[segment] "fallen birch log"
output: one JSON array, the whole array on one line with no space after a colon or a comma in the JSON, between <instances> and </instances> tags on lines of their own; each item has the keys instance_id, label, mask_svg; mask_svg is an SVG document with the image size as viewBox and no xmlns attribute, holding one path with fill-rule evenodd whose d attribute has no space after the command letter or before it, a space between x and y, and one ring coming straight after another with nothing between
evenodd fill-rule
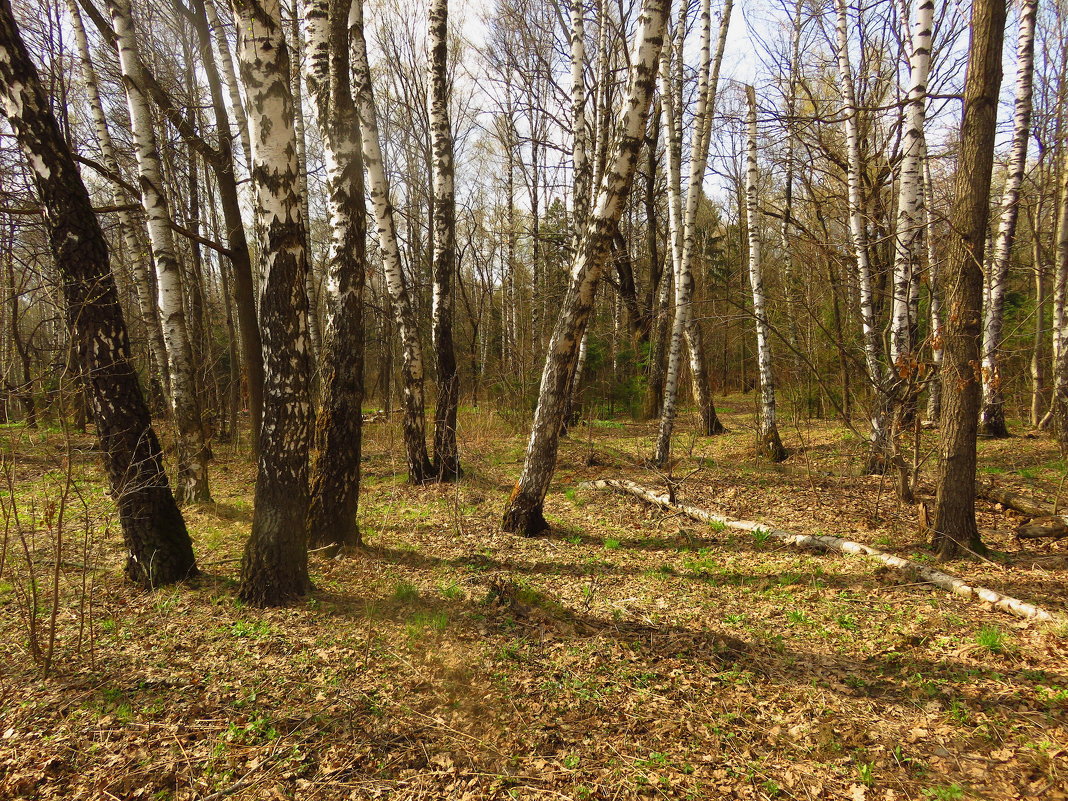
<instances>
[{"instance_id":1,"label":"fallen birch log","mask_svg":"<svg viewBox=\"0 0 1068 801\"><path fill-rule=\"evenodd\" d=\"M797 546L835 551L846 554L866 556L890 567L909 572L926 582L964 598L980 600L999 610L1027 620L1054 621L1054 616L1044 609L989 589L970 585L960 578L936 569L891 554L866 544L829 535L803 535L780 530L751 521L735 520L709 512L701 508L677 502L672 503L667 494L658 493L628 480L609 479L581 483L578 488L618 491L635 497L659 508L681 513L700 522L720 524L729 529L753 532L759 530L780 541Z\"/></svg>"}]
</instances>

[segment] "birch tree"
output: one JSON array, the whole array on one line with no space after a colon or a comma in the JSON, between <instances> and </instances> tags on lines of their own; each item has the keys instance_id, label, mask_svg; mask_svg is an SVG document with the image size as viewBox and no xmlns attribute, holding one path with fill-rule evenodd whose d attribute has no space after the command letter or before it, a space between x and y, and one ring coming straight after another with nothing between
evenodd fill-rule
<instances>
[{"instance_id":1,"label":"birch tree","mask_svg":"<svg viewBox=\"0 0 1068 801\"><path fill-rule=\"evenodd\" d=\"M320 409L316 419L316 452L312 467L308 526L309 542L314 546L360 544L356 518L360 483L364 350L363 294L366 268L366 216L361 132L351 86L349 26L353 0L307 0L305 26L308 38L307 82L316 110L324 145L331 231L331 242L327 265L329 312L322 354L323 371Z\"/></svg>"},{"instance_id":2,"label":"birch tree","mask_svg":"<svg viewBox=\"0 0 1068 801\"><path fill-rule=\"evenodd\" d=\"M579 343L586 329L596 292L611 246L611 239L628 197L640 148L643 141L664 35L666 12L664 0L644 0L638 19L622 109L616 123L613 152L607 160L597 197L571 267L569 285L551 338L542 376L539 397L522 473L505 509L502 526L507 531L533 537L549 528L543 514L544 499L554 471L567 389L577 361Z\"/></svg>"},{"instance_id":3,"label":"birch tree","mask_svg":"<svg viewBox=\"0 0 1068 801\"><path fill-rule=\"evenodd\" d=\"M284 35L279 0L234 0L234 12L239 31L238 56L246 97L253 161L251 169L260 242L260 309L265 371L265 397L252 530L244 552L239 593L242 599L257 606L281 605L304 594L310 586L307 567L308 455L311 443L310 377L305 278L308 267L305 224L300 197L290 78L290 62Z\"/></svg>"},{"instance_id":4,"label":"birch tree","mask_svg":"<svg viewBox=\"0 0 1068 801\"><path fill-rule=\"evenodd\" d=\"M1009 434L1005 420L1000 355L1006 289L1011 255L1018 221L1020 192L1026 168L1028 145L1031 130L1032 98L1037 0L1020 0L1017 47L1017 69L1014 107L1012 143L1000 208L1000 217L990 269L988 301L984 309L983 350L983 397L980 426L981 434L991 437L1005 437Z\"/></svg>"},{"instance_id":5,"label":"birch tree","mask_svg":"<svg viewBox=\"0 0 1068 801\"><path fill-rule=\"evenodd\" d=\"M437 369L437 401L435 411L434 472L439 481L453 481L461 475L456 439L456 428L459 397L459 381L453 339L453 281L456 264L454 173L453 141L449 110L449 85L447 55L448 21L448 0L430 0L428 30L428 108L433 162L432 169L433 209L432 218L433 240L432 268L433 278L432 320Z\"/></svg>"},{"instance_id":6,"label":"birch tree","mask_svg":"<svg viewBox=\"0 0 1068 801\"><path fill-rule=\"evenodd\" d=\"M0 103L26 161L43 211L50 251L62 282L66 321L80 368L80 380L86 391L111 492L117 505L127 554L125 575L147 589L185 579L197 572L191 541L164 472L162 452L130 356L129 338L110 267L107 244L74 161L15 22L9 0L0 0Z\"/></svg>"},{"instance_id":7,"label":"birch tree","mask_svg":"<svg viewBox=\"0 0 1068 801\"><path fill-rule=\"evenodd\" d=\"M653 463L662 466L667 463L676 410L682 344L685 339L689 352L695 397L701 412L703 434L715 434L723 430L712 405L699 326L693 318L692 301L694 286L692 266L698 198L702 195L718 79L733 3L729 0L724 5L716 56L713 63L711 52L711 17L709 0L703 0L700 15L702 36L696 107L694 112L690 170L683 210L681 198L681 115L678 81L672 80L667 58L661 66L661 91L665 133L667 137L669 173L669 237L675 280L675 317L670 342L661 417ZM680 18L677 35L679 43L675 50L676 63L681 71L682 41L685 20Z\"/></svg>"},{"instance_id":8,"label":"birch tree","mask_svg":"<svg viewBox=\"0 0 1068 801\"><path fill-rule=\"evenodd\" d=\"M842 105L842 121L846 146L849 227L859 285L859 303L865 360L869 381L873 389L870 440L870 451L867 468L869 472L882 472L889 444L889 433L880 340L874 311L872 273L866 223L863 210L862 189L862 169L857 124L858 110L849 51L847 0L836 0L836 49Z\"/></svg>"},{"instance_id":9,"label":"birch tree","mask_svg":"<svg viewBox=\"0 0 1068 801\"><path fill-rule=\"evenodd\" d=\"M410 482L418 485L431 479L434 471L426 448L424 382L424 361L409 290L400 255L389 182L384 164L363 21L363 0L353 0L351 26L353 68L356 98L362 135L363 159L367 176L367 186L375 221L385 280L398 330L402 353L402 369L404 404L402 427Z\"/></svg>"},{"instance_id":10,"label":"birch tree","mask_svg":"<svg viewBox=\"0 0 1068 801\"><path fill-rule=\"evenodd\" d=\"M762 455L775 462L783 461L787 455L778 432L776 418L776 403L772 363L772 356L760 250L759 193L759 171L757 159L758 123L755 89L750 85L746 85L747 107L747 124L746 217L749 256L748 262L757 340L757 355L761 397L758 442L758 450Z\"/></svg>"},{"instance_id":11,"label":"birch tree","mask_svg":"<svg viewBox=\"0 0 1068 801\"><path fill-rule=\"evenodd\" d=\"M179 502L205 502L211 500L208 482L208 451L186 318L182 274L171 225L172 215L164 184L163 173L149 101L144 90L146 82L137 43L134 18L128 0L107 0L112 19L132 129L141 190L141 198L156 272L157 298L168 356L170 395L170 402L177 430L178 464L176 496Z\"/></svg>"}]
</instances>

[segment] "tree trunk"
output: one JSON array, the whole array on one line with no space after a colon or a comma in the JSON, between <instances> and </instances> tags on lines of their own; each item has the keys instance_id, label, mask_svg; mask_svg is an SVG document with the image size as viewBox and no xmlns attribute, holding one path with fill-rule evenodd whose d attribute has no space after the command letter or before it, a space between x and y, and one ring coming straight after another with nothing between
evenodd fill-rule
<instances>
[{"instance_id":1,"label":"tree trunk","mask_svg":"<svg viewBox=\"0 0 1068 801\"><path fill-rule=\"evenodd\" d=\"M351 30L355 87L362 135L363 159L367 174L369 194L374 214L386 283L399 332L403 363L402 369L404 398L403 430L410 483L421 484L433 478L433 468L426 449L423 357L410 296L401 261L388 180L382 155L377 117L363 25L362 0L353 0Z\"/></svg>"},{"instance_id":2,"label":"tree trunk","mask_svg":"<svg viewBox=\"0 0 1068 801\"><path fill-rule=\"evenodd\" d=\"M183 282L172 230L172 214L164 187L163 173L148 100L144 92L146 82L136 39L134 20L128 0L109 0L130 116L148 232L156 269L157 295L170 371L170 402L177 430L178 466L176 497L179 502L210 502L207 465L209 455L186 318Z\"/></svg>"},{"instance_id":3,"label":"tree trunk","mask_svg":"<svg viewBox=\"0 0 1068 801\"><path fill-rule=\"evenodd\" d=\"M882 472L889 452L889 420L885 401L884 372L881 363L881 345L876 323L869 244L863 206L862 178L857 117L858 111L849 54L847 0L836 0L837 57L843 108L842 113L847 155L847 176L849 225L858 275L860 312L865 360L870 384L873 391L868 472Z\"/></svg>"},{"instance_id":4,"label":"tree trunk","mask_svg":"<svg viewBox=\"0 0 1068 801\"><path fill-rule=\"evenodd\" d=\"M964 548L977 553L984 549L975 523L975 499L976 441L981 387L975 366L979 365L983 252L989 213L989 201L1006 13L1006 0L974 0L958 164L951 218L950 247L946 279L949 312L946 320L940 452L934 526L934 546L941 559L955 558Z\"/></svg>"},{"instance_id":5,"label":"tree trunk","mask_svg":"<svg viewBox=\"0 0 1068 801\"><path fill-rule=\"evenodd\" d=\"M1006 289L1011 253L1014 244L1019 210L1019 197L1025 173L1031 122L1035 32L1038 0L1021 0L1017 49L1017 73L1014 108L1013 136L1005 184L1001 201L1001 218L996 236L990 274L989 304L984 307L985 316L983 337L983 395L980 432L988 437L1008 437L1009 433L1006 425L1000 368L1000 354Z\"/></svg>"},{"instance_id":6,"label":"tree trunk","mask_svg":"<svg viewBox=\"0 0 1068 801\"><path fill-rule=\"evenodd\" d=\"M128 578L147 589L181 580L197 572L191 541L167 481L159 442L152 427L148 409L129 356L129 338L109 264L107 246L88 195L28 53L16 27L9 0L0 0L0 102L26 160L43 208L52 257L63 284L66 319L79 361L82 385L86 388L112 495L116 502L128 555L125 571Z\"/></svg>"},{"instance_id":7,"label":"tree trunk","mask_svg":"<svg viewBox=\"0 0 1068 801\"><path fill-rule=\"evenodd\" d=\"M924 157L923 172L925 202L923 208L927 256L931 354L932 358L932 373L928 383L927 419L937 425L941 415L941 395L942 391L941 372L944 344L943 340L941 272L931 211L933 202L933 188L931 179L929 159Z\"/></svg>"},{"instance_id":8,"label":"tree trunk","mask_svg":"<svg viewBox=\"0 0 1068 801\"><path fill-rule=\"evenodd\" d=\"M577 361L579 343L586 329L597 287L610 251L611 237L620 218L631 187L635 166L642 142L664 37L665 11L663 0L645 0L638 20L627 86L616 130L614 151L607 165L587 227L574 258L569 285L550 343L542 376L540 393L523 471L506 508L502 523L504 530L531 536L548 529L543 513L544 500L555 466L566 391Z\"/></svg>"},{"instance_id":9,"label":"tree trunk","mask_svg":"<svg viewBox=\"0 0 1068 801\"><path fill-rule=\"evenodd\" d=\"M329 314L322 356L321 406L316 421L316 453L312 467L308 528L309 543L314 546L360 544L360 535L356 519L360 483L364 350L363 294L366 269L366 216L361 134L350 83L349 10L359 0L307 0L305 7L308 42L307 83L316 108L325 154L332 239L328 260Z\"/></svg>"},{"instance_id":10,"label":"tree trunk","mask_svg":"<svg viewBox=\"0 0 1068 801\"><path fill-rule=\"evenodd\" d=\"M760 253L758 186L759 172L757 158L757 144L758 133L755 91L751 85L746 85L748 108L747 122L748 135L746 185L746 217L748 236L749 272L757 337L757 350L761 395L761 407L758 446L758 451L767 458L775 462L783 461L787 456L777 429L775 395L770 337L765 305L765 294Z\"/></svg>"},{"instance_id":11,"label":"tree trunk","mask_svg":"<svg viewBox=\"0 0 1068 801\"><path fill-rule=\"evenodd\" d=\"M248 101L250 134L253 145L252 175L260 240L260 271L263 276L260 303L265 373L265 398L252 530L245 549L239 594L243 600L257 606L280 606L304 594L310 587L307 565L308 455L311 444L310 379L305 278L307 269L306 238L299 187L288 50L283 33L279 0L235 0L234 8L240 35L238 58Z\"/></svg>"},{"instance_id":12,"label":"tree trunk","mask_svg":"<svg viewBox=\"0 0 1068 801\"><path fill-rule=\"evenodd\" d=\"M433 334L437 371L437 400L435 412L434 453L434 473L439 481L453 481L462 475L457 452L456 430L459 393L459 382L453 338L453 313L454 301L452 284L456 267L454 174L453 141L449 110L449 83L447 66L448 0L431 0L428 27L429 84L428 111L430 122L433 165L433 264Z\"/></svg>"}]
</instances>

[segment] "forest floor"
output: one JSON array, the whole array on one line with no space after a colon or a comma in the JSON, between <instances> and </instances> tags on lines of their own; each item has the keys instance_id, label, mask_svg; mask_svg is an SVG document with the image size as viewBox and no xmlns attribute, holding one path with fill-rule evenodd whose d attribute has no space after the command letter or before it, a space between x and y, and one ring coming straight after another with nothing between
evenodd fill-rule
<instances>
[{"instance_id":1,"label":"forest floor","mask_svg":"<svg viewBox=\"0 0 1068 801\"><path fill-rule=\"evenodd\" d=\"M250 524L254 469L245 455L219 445L212 473L215 502L185 510L203 575L188 584L143 594L121 580L122 547L89 437L6 429L6 478L19 501L21 530L7 514L3 573L0 577L0 799L443 799L542 798L843 799L853 801L1068 798L1068 626L1025 623L861 558L798 549L755 535L713 529L616 495L575 488L586 479L624 477L661 490L662 478L641 466L656 433L652 425L610 420L584 425L564 441L546 512L555 529L547 538L521 539L498 530L503 505L522 465L525 426L485 408L460 415L464 478L454 486L406 486L398 425L367 424L360 520L366 547L334 557L311 556L315 592L293 608L260 612L235 600L239 561ZM679 498L714 511L799 532L845 535L921 561L932 561L917 531L915 509L897 504L888 478L848 476L862 455L863 441L835 421L802 421L782 428L790 464L815 468L784 473L753 456L752 398L718 399L729 434L713 438L678 435L676 476L686 476ZM1068 608L1068 543L1015 542L1011 534L1022 517L981 502L980 519L992 558L951 563L946 570L1060 613ZM980 470L1021 491L1052 498L1068 468L1048 438L981 442ZM37 591L36 641L47 653L53 607L56 633L49 677L32 658L27 608ZM933 434L925 434L926 490L933 467ZM62 507L64 542L58 559L54 540ZM68 472L74 480L65 506L57 503Z\"/></svg>"}]
</instances>

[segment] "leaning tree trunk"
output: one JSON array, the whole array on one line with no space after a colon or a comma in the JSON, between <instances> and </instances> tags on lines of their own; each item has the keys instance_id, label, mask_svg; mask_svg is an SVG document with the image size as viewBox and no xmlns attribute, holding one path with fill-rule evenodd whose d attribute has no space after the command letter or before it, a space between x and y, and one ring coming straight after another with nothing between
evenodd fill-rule
<instances>
[{"instance_id":1,"label":"leaning tree trunk","mask_svg":"<svg viewBox=\"0 0 1068 801\"><path fill-rule=\"evenodd\" d=\"M388 179L383 159L362 16L362 0L353 0L351 26L353 69L369 195L374 215L386 284L399 332L403 361L402 373L404 398L403 430L410 483L420 484L432 479L433 469L426 448L423 356L411 300L401 261Z\"/></svg>"},{"instance_id":2,"label":"leaning tree trunk","mask_svg":"<svg viewBox=\"0 0 1068 801\"><path fill-rule=\"evenodd\" d=\"M849 226L857 269L859 289L859 301L865 359L869 380L873 390L868 472L882 472L889 449L889 428L884 383L884 372L880 361L881 347L875 316L873 284L866 224L863 211L862 176L857 119L858 111L849 54L847 0L836 0L837 57L842 98L842 116L846 144Z\"/></svg>"},{"instance_id":3,"label":"leaning tree trunk","mask_svg":"<svg viewBox=\"0 0 1068 801\"><path fill-rule=\"evenodd\" d=\"M456 267L454 173L453 141L449 110L449 83L447 67L448 0L431 0L429 11L428 38L428 113L431 134L433 207L433 248L432 263L433 285L432 314L437 373L437 400L435 412L434 453L434 473L439 481L453 481L461 475L456 440L459 382L453 338L453 280Z\"/></svg>"},{"instance_id":4,"label":"leaning tree trunk","mask_svg":"<svg viewBox=\"0 0 1068 801\"><path fill-rule=\"evenodd\" d=\"M757 352L761 394L761 409L759 425L758 451L767 458L775 462L783 461L787 456L777 428L776 407L769 325L767 318L760 252L758 186L759 172L757 158L757 140L758 134L755 89L747 84L746 91L748 107L747 120L748 131L746 185L746 220L748 236L749 272L757 337Z\"/></svg>"},{"instance_id":5,"label":"leaning tree trunk","mask_svg":"<svg viewBox=\"0 0 1068 801\"><path fill-rule=\"evenodd\" d=\"M665 0L645 0L638 20L626 91L616 129L614 151L608 162L588 224L575 255L569 285L550 343L542 376L540 393L523 471L506 508L502 523L504 530L531 536L548 529L543 513L544 500L555 466L566 391L577 361L579 343L587 326L598 284L610 251L611 239L621 215L632 184L635 165L642 142L664 37Z\"/></svg>"},{"instance_id":6,"label":"leaning tree trunk","mask_svg":"<svg viewBox=\"0 0 1068 801\"><path fill-rule=\"evenodd\" d=\"M311 490L308 517L309 544L316 546L360 544L360 535L356 519L359 492L362 421L364 342L363 297L366 268L366 214L360 128L350 84L349 12L354 0L306 0L305 8L308 43L307 83L316 108L323 141L327 171L326 180L332 236L327 268L330 286L329 313L322 353L321 407L316 419L316 453L311 471Z\"/></svg>"},{"instance_id":7,"label":"leaning tree trunk","mask_svg":"<svg viewBox=\"0 0 1068 801\"><path fill-rule=\"evenodd\" d=\"M197 572L191 541L165 475L160 447L130 356L129 338L109 264L105 240L69 148L62 135L32 61L16 27L9 0L0 0L0 104L25 157L43 208L51 253L62 282L67 322L80 365L80 378L89 400L112 495L117 504L127 555L125 571L128 578L146 588L177 581Z\"/></svg>"},{"instance_id":8,"label":"leaning tree trunk","mask_svg":"<svg viewBox=\"0 0 1068 801\"><path fill-rule=\"evenodd\" d=\"M137 43L134 20L128 0L109 0L132 129L148 232L156 271L158 303L161 315L170 371L170 401L177 431L178 467L176 496L179 502L207 502L211 500L207 467L209 452L202 418L191 344L186 323L183 282L171 225L172 216L164 186L163 173L148 99L144 92L146 81Z\"/></svg>"},{"instance_id":9,"label":"leaning tree trunk","mask_svg":"<svg viewBox=\"0 0 1068 801\"><path fill-rule=\"evenodd\" d=\"M983 279L982 269L996 131L997 103L1002 74L1002 51L1006 14L1006 0L974 0L958 163L951 214L950 249L945 278L949 311L945 324L940 455L934 523L934 547L942 559L955 558L962 550L983 551L975 516L976 440L981 395L975 367L979 363L981 310Z\"/></svg>"},{"instance_id":10,"label":"leaning tree trunk","mask_svg":"<svg viewBox=\"0 0 1068 801\"><path fill-rule=\"evenodd\" d=\"M1000 367L1000 354L1006 289L1010 260L1018 219L1019 197L1025 173L1031 122L1035 31L1038 0L1021 0L1017 49L1017 72L1014 107L1013 136L1006 180L1001 201L1001 217L995 241L989 281L989 302L984 310L983 357L983 395L980 432L989 437L1009 437L1005 419Z\"/></svg>"},{"instance_id":11,"label":"leaning tree trunk","mask_svg":"<svg viewBox=\"0 0 1068 801\"><path fill-rule=\"evenodd\" d=\"M232 54L224 27L215 7L214 0L202 0L204 11L212 30L218 56L216 63L224 77L233 121L238 130L246 166L250 168L252 160L251 143L249 137L248 122L236 75ZM198 6L194 4L193 9L195 15L199 15Z\"/></svg>"},{"instance_id":12,"label":"leaning tree trunk","mask_svg":"<svg viewBox=\"0 0 1068 801\"><path fill-rule=\"evenodd\" d=\"M306 237L299 187L288 52L283 33L279 0L234 0L234 9L240 34L238 58L248 101L250 136L253 148L252 175L260 240L260 270L262 277L260 309L265 371L265 397L252 530L245 549L239 594L244 601L261 606L281 605L303 595L310 587L307 564L308 454L311 444L310 378L305 279L308 267Z\"/></svg>"}]
</instances>

